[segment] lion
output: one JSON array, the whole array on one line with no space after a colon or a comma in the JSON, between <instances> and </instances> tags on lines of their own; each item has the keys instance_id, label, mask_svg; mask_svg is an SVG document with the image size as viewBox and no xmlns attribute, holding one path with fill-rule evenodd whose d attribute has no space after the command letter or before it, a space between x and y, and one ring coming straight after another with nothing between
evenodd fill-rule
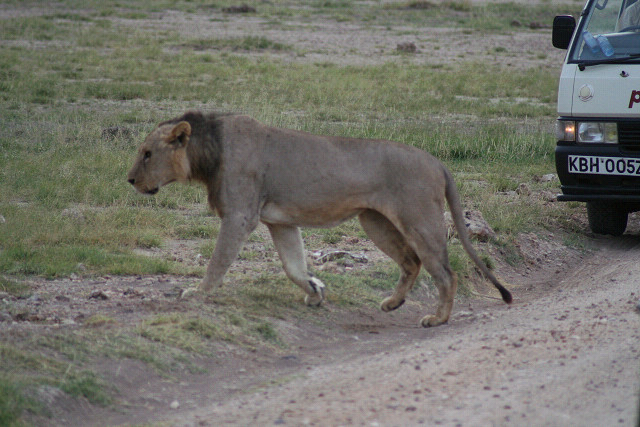
<instances>
[{"instance_id":1,"label":"lion","mask_svg":"<svg viewBox=\"0 0 640 427\"><path fill-rule=\"evenodd\" d=\"M161 123L145 138L127 180L142 194L156 194L161 187L173 182L201 182L207 189L209 207L221 217L220 232L204 278L196 291L207 294L223 283L223 278L247 238L261 221L267 226L287 276L306 293L305 304L319 306L325 298L325 284L308 271L300 227L332 227L357 216L365 232L376 245L399 265L401 274L393 294L382 301L381 309L386 312L400 308L423 266L432 277L439 292L436 314L421 318L422 327L436 326L447 322L451 313L457 288L457 277L449 265L443 203L448 203L462 246L474 263L499 291L504 301L509 304L513 297L478 257L467 235L458 192L451 174L441 162L425 151L396 142L317 135L295 130L270 127L244 115L189 111L181 116Z\"/></svg>"}]
</instances>

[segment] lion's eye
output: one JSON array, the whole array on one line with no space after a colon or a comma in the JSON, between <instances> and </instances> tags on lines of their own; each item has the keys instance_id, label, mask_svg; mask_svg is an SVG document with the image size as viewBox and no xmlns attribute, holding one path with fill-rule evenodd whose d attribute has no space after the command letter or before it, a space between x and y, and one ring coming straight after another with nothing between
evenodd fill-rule
<instances>
[{"instance_id":1,"label":"lion's eye","mask_svg":"<svg viewBox=\"0 0 640 427\"><path fill-rule=\"evenodd\" d=\"M143 156L144 161L145 160L148 160L151 156L151 151L146 151Z\"/></svg>"}]
</instances>

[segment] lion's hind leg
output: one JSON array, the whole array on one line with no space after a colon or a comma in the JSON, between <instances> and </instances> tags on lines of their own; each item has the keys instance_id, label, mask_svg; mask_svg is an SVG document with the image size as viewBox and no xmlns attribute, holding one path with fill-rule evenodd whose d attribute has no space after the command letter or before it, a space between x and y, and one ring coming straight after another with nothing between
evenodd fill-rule
<instances>
[{"instance_id":1,"label":"lion's hind leg","mask_svg":"<svg viewBox=\"0 0 640 427\"><path fill-rule=\"evenodd\" d=\"M400 307L405 301L406 294L412 288L419 273L421 265L420 259L409 245L404 237L392 223L384 215L372 210L367 210L360 214L359 219L364 230L372 241L386 254L394 260L401 267L401 274L393 294L381 302L381 309L386 312L394 310Z\"/></svg>"},{"instance_id":2,"label":"lion's hind leg","mask_svg":"<svg viewBox=\"0 0 640 427\"><path fill-rule=\"evenodd\" d=\"M400 306L404 301L404 297L414 284L422 264L432 277L439 292L439 299L436 314L431 316L425 316L421 321L422 326L426 327L439 325L447 322L451 313L457 288L457 279L449 265L444 226L437 218L442 218L442 213L435 212L431 214L422 212L413 212L408 207L403 213L402 217L397 219L397 225L379 213L372 211L365 211L360 217L364 229L375 243L379 247L400 265L402 273L395 292L392 296L384 300L381 307L385 311L390 311ZM424 215L431 219L429 224L418 227L414 225L424 223Z\"/></svg>"},{"instance_id":3,"label":"lion's hind leg","mask_svg":"<svg viewBox=\"0 0 640 427\"><path fill-rule=\"evenodd\" d=\"M448 258L445 232L439 233L440 227L434 227L433 231L423 235L416 233L410 237L410 243L416 250L416 252L422 261L425 268L432 278L439 292L439 298L436 315L426 316L421 320L421 326L426 327L437 326L447 322L451 314L457 289L457 278L455 273L451 270Z\"/></svg>"},{"instance_id":4,"label":"lion's hind leg","mask_svg":"<svg viewBox=\"0 0 640 427\"><path fill-rule=\"evenodd\" d=\"M299 228L294 226L267 224L275 246L283 265L286 274L292 281L305 291L306 295L305 299L305 303L310 306L319 306L324 299L325 289L325 285L317 278L308 272L307 265L304 253L304 247Z\"/></svg>"},{"instance_id":5,"label":"lion's hind leg","mask_svg":"<svg viewBox=\"0 0 640 427\"><path fill-rule=\"evenodd\" d=\"M440 263L436 261L425 265L426 270L430 273L439 292L439 298L437 310L435 315L429 315L422 318L421 323L422 327L428 327L437 326L447 322L451 314L457 289L457 279L456 275L450 268L448 262Z\"/></svg>"}]
</instances>

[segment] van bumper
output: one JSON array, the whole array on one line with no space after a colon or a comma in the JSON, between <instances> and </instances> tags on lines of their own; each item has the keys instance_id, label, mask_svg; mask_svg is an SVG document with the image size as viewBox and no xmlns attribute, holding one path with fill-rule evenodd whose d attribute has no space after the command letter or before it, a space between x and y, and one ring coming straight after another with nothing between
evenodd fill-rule
<instances>
[{"instance_id":1,"label":"van bumper","mask_svg":"<svg viewBox=\"0 0 640 427\"><path fill-rule=\"evenodd\" d=\"M585 202L598 201L615 203L636 204L640 205L640 176L605 175L578 173L569 173L569 155L605 157L613 157L636 158L640 160L640 152L621 152L619 145L605 145L589 146L563 143L559 141L555 151L556 168L561 185L562 193L556 198L560 201L574 201Z\"/></svg>"}]
</instances>

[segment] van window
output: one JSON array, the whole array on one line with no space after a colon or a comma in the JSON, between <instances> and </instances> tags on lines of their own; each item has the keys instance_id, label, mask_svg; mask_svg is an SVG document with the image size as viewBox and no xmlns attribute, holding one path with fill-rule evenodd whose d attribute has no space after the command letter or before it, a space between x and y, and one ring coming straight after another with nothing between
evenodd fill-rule
<instances>
[{"instance_id":1,"label":"van window","mask_svg":"<svg viewBox=\"0 0 640 427\"><path fill-rule=\"evenodd\" d=\"M640 0L598 0L589 3L578 34L576 34L577 39L570 54L570 61L584 61L623 58L640 54Z\"/></svg>"}]
</instances>

